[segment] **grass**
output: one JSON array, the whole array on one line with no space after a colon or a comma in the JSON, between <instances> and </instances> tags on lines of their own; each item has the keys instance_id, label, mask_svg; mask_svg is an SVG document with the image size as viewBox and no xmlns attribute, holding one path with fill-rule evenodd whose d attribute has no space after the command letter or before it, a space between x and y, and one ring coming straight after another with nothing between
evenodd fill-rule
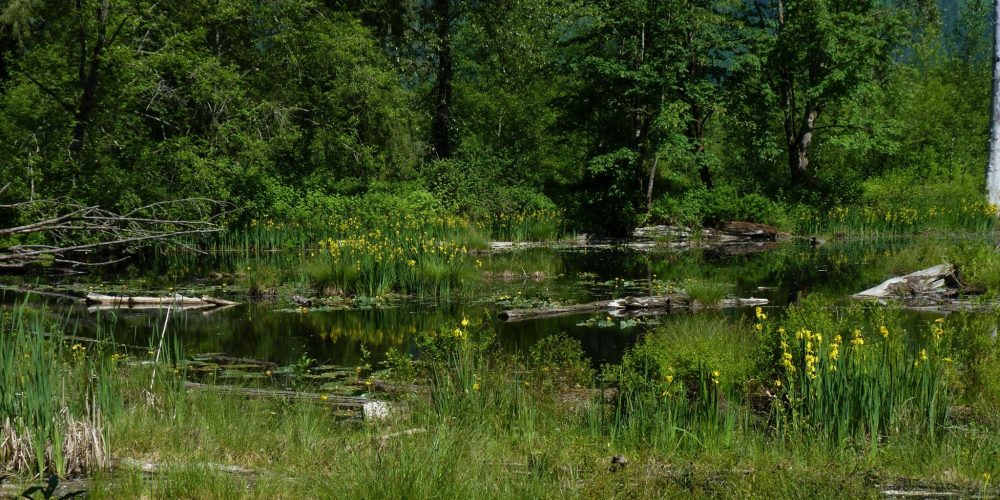
<instances>
[{"instance_id":1,"label":"grass","mask_svg":"<svg viewBox=\"0 0 1000 500\"><path fill-rule=\"evenodd\" d=\"M333 230L334 235L319 241L318 256L310 257L303 269L304 277L317 291L336 294L378 296L393 292L433 297L447 296L477 276L477 268L483 264L470 253L475 248L468 245L480 244L467 224L457 218L443 218L427 221L408 216L402 216L380 228L365 230L357 222L347 221Z\"/></svg>"},{"instance_id":2,"label":"grass","mask_svg":"<svg viewBox=\"0 0 1000 500\"><path fill-rule=\"evenodd\" d=\"M833 207L824 213L803 212L796 222L796 229L799 234L844 234L870 236L880 236L898 234L911 234L935 231L946 231L985 232L994 230L997 226L997 207L988 204L978 179L952 179L936 182L911 175L893 174L867 181L864 186L864 195L858 204Z\"/></svg>"},{"instance_id":3,"label":"grass","mask_svg":"<svg viewBox=\"0 0 1000 500\"><path fill-rule=\"evenodd\" d=\"M115 358L100 352L100 343L91 344L90 350L80 342L69 346L61 340L65 324L53 320L44 314L36 314L22 302L9 309L5 308L0 316L0 466L7 471L30 474L52 473L61 476L88 474L107 465L105 426L107 419L114 418L121 403L115 396L115 382L113 376Z\"/></svg>"},{"instance_id":4,"label":"grass","mask_svg":"<svg viewBox=\"0 0 1000 500\"><path fill-rule=\"evenodd\" d=\"M41 422L59 422L62 401L70 414L86 417L84 401L106 401L102 427L110 455L167 465L166 471L149 477L127 469L87 471L94 480L93 498L188 497L356 498L415 497L464 498L710 496L792 497L807 491L816 496L874 496L874 485L940 481L970 494L994 491L985 479L1000 473L995 457L1000 448L997 427L997 343L990 335L990 317L958 314L941 321L909 322L894 309L882 307L833 308L819 297L785 310L758 311L752 318L732 320L721 314L671 317L626 354L621 363L592 370L579 343L565 335L544 338L526 354L503 351L490 323L448 323L420 340L420 359L394 356L400 382L424 382L430 393L403 397L408 410L385 422L339 420L323 405L274 399L246 399L223 393L183 391L174 348L160 367L153 391L149 389L152 368L148 362L126 362L107 349L88 348L84 354L67 342L40 335L52 329L42 315L30 315L23 305L6 313L0 359L20 359L38 349L40 361L22 366L8 360L1 375L6 383L18 383L12 373L52 373L35 390L24 383L5 397L31 390L37 407L54 407ZM252 478L213 470L212 464L236 465L256 471ZM948 409L972 405L972 417L947 414ZM5 415L29 415L24 406L5 405ZM613 455L626 456L627 466L612 466ZM864 345L849 344L859 329ZM19 470L23 478L39 471Z\"/></svg>"}]
</instances>

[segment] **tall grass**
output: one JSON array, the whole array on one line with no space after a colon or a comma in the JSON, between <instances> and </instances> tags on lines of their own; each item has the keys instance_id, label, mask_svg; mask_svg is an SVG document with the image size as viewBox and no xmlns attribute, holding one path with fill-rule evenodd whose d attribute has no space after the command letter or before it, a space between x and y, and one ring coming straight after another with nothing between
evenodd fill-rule
<instances>
[{"instance_id":1,"label":"tall grass","mask_svg":"<svg viewBox=\"0 0 1000 500\"><path fill-rule=\"evenodd\" d=\"M797 221L797 231L801 234L842 233L855 235L876 236L899 234L911 234L934 230L968 231L979 232L991 231L997 227L997 208L983 200L963 198L942 200L940 205L927 205L919 199L911 199L909 204L882 204L855 206L837 206L825 213L815 214L803 214Z\"/></svg>"},{"instance_id":2,"label":"tall grass","mask_svg":"<svg viewBox=\"0 0 1000 500\"><path fill-rule=\"evenodd\" d=\"M427 221L408 216L402 216L380 228L364 230L358 221L347 221L333 230L334 235L319 242L319 255L306 263L303 272L316 290L335 293L374 296L395 292L431 296L445 296L474 278L482 263L470 252L482 244L466 223L456 218L443 218Z\"/></svg>"},{"instance_id":3,"label":"tall grass","mask_svg":"<svg viewBox=\"0 0 1000 500\"><path fill-rule=\"evenodd\" d=\"M777 378L770 384L777 397L778 424L786 431L811 433L816 432L838 443L868 441L872 450L876 450L881 440L904 431L919 432L934 439L946 422L952 397L945 373L953 361L941 344L945 331L941 317L933 323L928 334L903 330L884 310L876 309L866 321L860 323L857 316L840 322L830 320L829 314L821 314L812 328L803 325L803 317L817 318L815 311L793 319L788 329L778 325L770 335L778 340L780 351L780 366L776 368ZM756 329L760 331L771 329L766 316L758 307Z\"/></svg>"},{"instance_id":4,"label":"tall grass","mask_svg":"<svg viewBox=\"0 0 1000 500\"><path fill-rule=\"evenodd\" d=\"M120 402L115 398L114 359L99 352L101 343L92 343L88 346L78 343L66 348L62 338L63 324L54 324L44 312L39 313L24 302L3 310L0 328L0 463L5 469L19 473L40 474L52 473L61 476L83 474L106 466L108 462L104 429L106 419L114 415Z\"/></svg>"}]
</instances>

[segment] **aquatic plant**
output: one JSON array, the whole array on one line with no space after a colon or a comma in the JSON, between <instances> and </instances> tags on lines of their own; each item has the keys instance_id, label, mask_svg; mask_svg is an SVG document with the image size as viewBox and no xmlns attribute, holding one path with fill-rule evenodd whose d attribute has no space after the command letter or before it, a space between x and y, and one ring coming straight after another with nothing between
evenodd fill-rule
<instances>
[{"instance_id":1,"label":"aquatic plant","mask_svg":"<svg viewBox=\"0 0 1000 500\"><path fill-rule=\"evenodd\" d=\"M60 476L85 474L106 467L109 463L105 426L107 419L115 414L121 403L115 396L115 359L100 352L101 343L75 343L66 349L63 340L63 324L53 324L44 312L34 311L24 302L3 310L0 316L0 468L17 473L38 474L52 473Z\"/></svg>"},{"instance_id":2,"label":"aquatic plant","mask_svg":"<svg viewBox=\"0 0 1000 500\"><path fill-rule=\"evenodd\" d=\"M941 340L946 332L940 319L931 326L929 335L919 335L903 330L887 311L878 309L859 313L844 321L831 321L828 312L818 310L808 302L802 308L811 309L788 322L788 326L775 326L758 307L754 328L777 339L780 350L780 365L776 369L777 375L770 385L777 398L778 425L786 431L819 433L840 444L849 440L868 440L872 449L877 449L881 439L890 434L898 433L902 427L925 433L932 439L939 433L946 420L951 397L945 374L952 360L941 346ZM818 319L811 328L803 324L803 318ZM868 314L867 322L859 320L859 314Z\"/></svg>"}]
</instances>

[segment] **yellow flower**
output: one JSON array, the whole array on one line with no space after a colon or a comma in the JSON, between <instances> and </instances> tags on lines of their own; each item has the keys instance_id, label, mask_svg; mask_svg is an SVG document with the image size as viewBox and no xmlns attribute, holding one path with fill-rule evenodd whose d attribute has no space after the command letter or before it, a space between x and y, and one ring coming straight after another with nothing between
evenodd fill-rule
<instances>
[{"instance_id":1,"label":"yellow flower","mask_svg":"<svg viewBox=\"0 0 1000 500\"><path fill-rule=\"evenodd\" d=\"M453 331L453 336L456 338L463 338L465 334L461 329L457 328L456 327Z\"/></svg>"},{"instance_id":2,"label":"yellow flower","mask_svg":"<svg viewBox=\"0 0 1000 500\"><path fill-rule=\"evenodd\" d=\"M855 346L860 346L864 345L864 340L860 329L856 329L853 333L853 337L850 343Z\"/></svg>"},{"instance_id":3,"label":"yellow flower","mask_svg":"<svg viewBox=\"0 0 1000 500\"><path fill-rule=\"evenodd\" d=\"M480 387L480 384L477 382L476 381L473 385L473 390L475 391L479 391Z\"/></svg>"},{"instance_id":4,"label":"yellow flower","mask_svg":"<svg viewBox=\"0 0 1000 500\"><path fill-rule=\"evenodd\" d=\"M463 318L461 321L462 328L463 327L468 327L470 323L470 322L467 318L463 317Z\"/></svg>"},{"instance_id":5,"label":"yellow flower","mask_svg":"<svg viewBox=\"0 0 1000 500\"><path fill-rule=\"evenodd\" d=\"M781 387L782 385L782 384L781 380L777 379L774 382L776 387Z\"/></svg>"},{"instance_id":6,"label":"yellow flower","mask_svg":"<svg viewBox=\"0 0 1000 500\"><path fill-rule=\"evenodd\" d=\"M672 382L674 378L672 375L667 375L665 378L667 384L673 383Z\"/></svg>"},{"instance_id":7,"label":"yellow flower","mask_svg":"<svg viewBox=\"0 0 1000 500\"><path fill-rule=\"evenodd\" d=\"M922 361L926 361L928 358L926 349L921 349L920 354L920 360Z\"/></svg>"},{"instance_id":8,"label":"yellow flower","mask_svg":"<svg viewBox=\"0 0 1000 500\"><path fill-rule=\"evenodd\" d=\"M761 307L757 306L755 310L756 316L757 319L761 321L766 320L766 315L763 311Z\"/></svg>"},{"instance_id":9,"label":"yellow flower","mask_svg":"<svg viewBox=\"0 0 1000 500\"><path fill-rule=\"evenodd\" d=\"M887 328L883 325L879 327L879 330L881 335L885 338L887 338L889 334L889 332Z\"/></svg>"}]
</instances>

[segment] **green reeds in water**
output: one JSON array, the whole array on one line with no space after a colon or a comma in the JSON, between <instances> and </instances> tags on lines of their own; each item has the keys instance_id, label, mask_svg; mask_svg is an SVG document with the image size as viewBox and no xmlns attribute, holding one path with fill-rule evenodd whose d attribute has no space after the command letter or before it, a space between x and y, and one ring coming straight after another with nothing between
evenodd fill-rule
<instances>
[{"instance_id":1,"label":"green reeds in water","mask_svg":"<svg viewBox=\"0 0 1000 500\"><path fill-rule=\"evenodd\" d=\"M38 311L24 302L3 309L0 321L0 435L0 465L7 470L28 475L53 473L62 476L81 474L107 466L108 460L104 427L107 418L113 415L121 402L115 396L114 365L115 359L100 352L101 342L75 343L67 347L63 337L65 322L55 322L45 310Z\"/></svg>"}]
</instances>

